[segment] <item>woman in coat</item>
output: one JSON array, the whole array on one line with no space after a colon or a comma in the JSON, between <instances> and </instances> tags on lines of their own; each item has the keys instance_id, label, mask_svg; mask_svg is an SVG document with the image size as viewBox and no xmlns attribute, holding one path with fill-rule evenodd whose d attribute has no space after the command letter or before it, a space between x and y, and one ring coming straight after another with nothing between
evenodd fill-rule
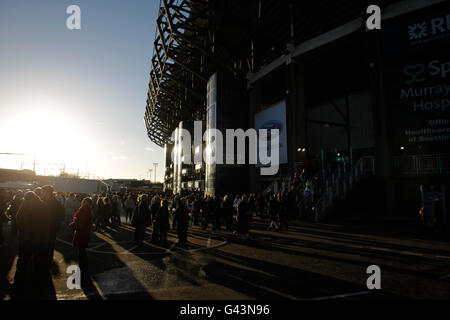
<instances>
[{"instance_id":1,"label":"woman in coat","mask_svg":"<svg viewBox=\"0 0 450 320\"><path fill-rule=\"evenodd\" d=\"M81 207L74 213L73 221L69 224L69 228L73 231L73 240L72 244L74 248L78 248L79 258L79 266L81 271L82 281L88 274L88 264L86 251L90 238L91 229L92 223L92 199L87 197L82 200Z\"/></svg>"}]
</instances>

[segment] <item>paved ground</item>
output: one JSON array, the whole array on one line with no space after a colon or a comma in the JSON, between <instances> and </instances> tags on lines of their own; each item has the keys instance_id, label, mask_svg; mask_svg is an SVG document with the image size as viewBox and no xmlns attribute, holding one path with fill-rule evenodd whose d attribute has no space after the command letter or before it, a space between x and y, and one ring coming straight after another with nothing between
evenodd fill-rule
<instances>
[{"instance_id":1,"label":"paved ground","mask_svg":"<svg viewBox=\"0 0 450 320\"><path fill-rule=\"evenodd\" d=\"M126 223L109 233L94 233L88 254L93 283L86 289L68 289L66 283L68 276L66 270L69 265L76 264L68 232L60 234L56 247L54 268L50 291L35 293L36 297L55 299L198 299L390 299L406 298L427 299L450 299L450 242L420 239L410 230L394 226L375 225L375 221L327 223L293 222L289 231L275 232L266 230L266 222L258 219L252 223L252 239L248 242L233 238L229 232L208 230L204 231L197 227L190 228L188 247L181 249L174 246L177 235L171 232L168 247L160 247L146 241L142 247L136 247L133 243L133 228ZM0 249L0 275L4 280L0 285L0 296L4 299L10 299L6 285L14 276L16 260L16 243L11 237L9 247ZM367 276L366 270L369 265L378 265L381 269L381 290L368 290L366 284ZM5 226L6 233L10 226ZM151 229L147 233L148 240Z\"/></svg>"}]
</instances>

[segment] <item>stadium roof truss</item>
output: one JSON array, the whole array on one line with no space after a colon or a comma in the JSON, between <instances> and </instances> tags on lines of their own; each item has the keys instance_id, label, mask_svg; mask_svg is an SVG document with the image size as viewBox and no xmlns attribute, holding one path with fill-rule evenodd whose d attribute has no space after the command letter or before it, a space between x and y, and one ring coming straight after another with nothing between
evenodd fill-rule
<instances>
[{"instance_id":1,"label":"stadium roof truss","mask_svg":"<svg viewBox=\"0 0 450 320\"><path fill-rule=\"evenodd\" d=\"M288 53L288 44L297 45L344 23L361 16L367 4L373 2L368 0L321 0L311 1L275 0L160 0L156 29L145 115L144 119L149 137L154 143L162 147L170 142L171 134L181 120L204 120L206 108L206 84L209 77L218 70L227 70L238 76L246 77L248 73L256 72L281 55ZM382 6L399 0L377 0Z\"/></svg>"}]
</instances>

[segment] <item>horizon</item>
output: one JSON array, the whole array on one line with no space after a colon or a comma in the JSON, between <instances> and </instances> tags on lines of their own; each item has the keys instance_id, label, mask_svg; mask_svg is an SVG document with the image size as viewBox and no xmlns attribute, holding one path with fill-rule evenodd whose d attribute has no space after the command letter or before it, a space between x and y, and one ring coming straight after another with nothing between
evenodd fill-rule
<instances>
[{"instance_id":1,"label":"horizon","mask_svg":"<svg viewBox=\"0 0 450 320\"><path fill-rule=\"evenodd\" d=\"M99 0L94 2L85 0L73 1L50 0L43 2L20 0L5 0L0 3L0 37L3 41L4 47L0 54L0 83L0 136L0 168L19 169L30 169L36 161L36 174L51 175L64 171L70 174L77 173L104 178L149 180L149 170L154 169L153 163L158 163L156 181L163 181L164 150L149 140L143 119L145 108L159 1L136 0L132 2ZM69 30L65 24L70 15L65 10L74 3L81 8L81 30ZM150 180L154 180L155 173L152 171ZM10 155L16 153L27 155Z\"/></svg>"}]
</instances>

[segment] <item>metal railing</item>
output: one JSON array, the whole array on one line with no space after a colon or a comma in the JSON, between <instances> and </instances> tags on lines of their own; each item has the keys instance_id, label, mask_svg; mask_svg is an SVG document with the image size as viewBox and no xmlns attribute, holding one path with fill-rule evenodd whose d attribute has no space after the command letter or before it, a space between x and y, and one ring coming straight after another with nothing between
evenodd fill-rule
<instances>
[{"instance_id":1,"label":"metal railing","mask_svg":"<svg viewBox=\"0 0 450 320\"><path fill-rule=\"evenodd\" d=\"M360 179L365 176L375 174L375 156L366 156L361 158L348 170L346 170L345 164L337 168L336 172L326 179L325 184L325 191L314 204L312 208L313 212L313 218L316 222L325 217L336 202L346 197Z\"/></svg>"},{"instance_id":2,"label":"metal railing","mask_svg":"<svg viewBox=\"0 0 450 320\"><path fill-rule=\"evenodd\" d=\"M416 176L438 174L450 174L450 154L434 154L430 155L412 155L398 156L394 157L394 169L395 173L403 175L412 175Z\"/></svg>"}]
</instances>

